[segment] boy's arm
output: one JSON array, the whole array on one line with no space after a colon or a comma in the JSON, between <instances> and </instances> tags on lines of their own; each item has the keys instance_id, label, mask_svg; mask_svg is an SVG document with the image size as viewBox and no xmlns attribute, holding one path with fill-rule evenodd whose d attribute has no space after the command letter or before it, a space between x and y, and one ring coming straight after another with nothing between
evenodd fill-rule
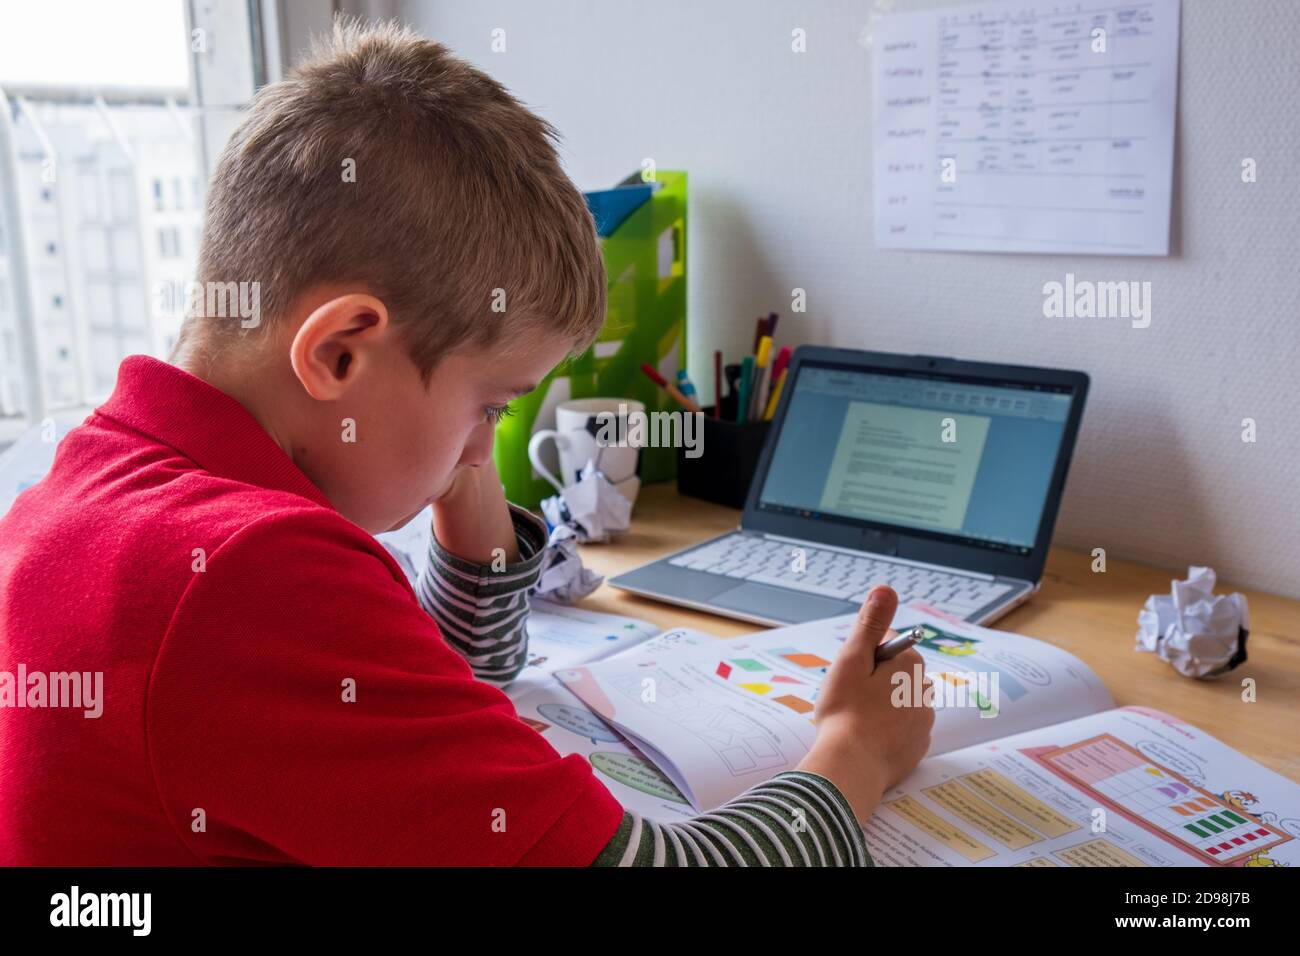
<instances>
[{"instance_id":1,"label":"boy's arm","mask_svg":"<svg viewBox=\"0 0 1300 956\"><path fill-rule=\"evenodd\" d=\"M433 505L434 517L428 559L419 574L416 591L421 606L433 617L448 644L466 659L477 679L504 684L519 675L526 663L528 647L526 624L529 610L528 591L537 581L549 536L545 523L526 509L506 501L495 467L491 464L462 470L449 493Z\"/></svg>"},{"instance_id":2,"label":"boy's arm","mask_svg":"<svg viewBox=\"0 0 1300 956\"><path fill-rule=\"evenodd\" d=\"M654 821L627 810L616 833L591 866L873 866L861 829L848 802L831 781L820 775L802 771L789 771L757 785L712 812L679 822Z\"/></svg>"}]
</instances>

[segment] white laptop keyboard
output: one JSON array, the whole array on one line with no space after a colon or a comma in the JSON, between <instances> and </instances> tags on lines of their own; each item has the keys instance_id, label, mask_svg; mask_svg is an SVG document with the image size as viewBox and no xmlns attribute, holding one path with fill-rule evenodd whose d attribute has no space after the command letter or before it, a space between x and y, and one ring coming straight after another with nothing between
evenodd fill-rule
<instances>
[{"instance_id":1,"label":"white laptop keyboard","mask_svg":"<svg viewBox=\"0 0 1300 956\"><path fill-rule=\"evenodd\" d=\"M1013 586L990 579L891 561L886 558L853 554L737 533L670 559L669 563L683 568L860 603L873 586L886 583L898 593L900 601L923 600L962 618L1011 591ZM803 570L794 570L796 547L804 551Z\"/></svg>"}]
</instances>

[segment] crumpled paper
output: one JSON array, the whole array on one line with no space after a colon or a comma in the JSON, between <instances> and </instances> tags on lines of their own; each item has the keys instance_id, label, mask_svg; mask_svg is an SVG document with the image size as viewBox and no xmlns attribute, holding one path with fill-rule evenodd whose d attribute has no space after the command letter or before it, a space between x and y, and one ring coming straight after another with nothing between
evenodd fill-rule
<instances>
[{"instance_id":1,"label":"crumpled paper","mask_svg":"<svg viewBox=\"0 0 1300 956\"><path fill-rule=\"evenodd\" d=\"M542 500L540 506L548 525L553 528L568 524L576 532L578 542L589 543L607 541L613 534L628 530L633 503L595 466L594 461L588 461L579 474L577 482L564 488L559 494Z\"/></svg>"},{"instance_id":2,"label":"crumpled paper","mask_svg":"<svg viewBox=\"0 0 1300 956\"><path fill-rule=\"evenodd\" d=\"M1137 651L1157 654L1185 676L1202 679L1220 677L1246 660L1246 642L1249 626L1247 600L1241 593L1214 596L1216 577L1213 568L1192 566L1185 581L1173 580L1171 595L1152 595L1138 614Z\"/></svg>"},{"instance_id":3,"label":"crumpled paper","mask_svg":"<svg viewBox=\"0 0 1300 956\"><path fill-rule=\"evenodd\" d=\"M537 596L560 604L573 604L595 591L604 580L603 576L584 566L577 550L578 532L569 524L559 524L552 529L541 565L539 577L531 592Z\"/></svg>"}]
</instances>

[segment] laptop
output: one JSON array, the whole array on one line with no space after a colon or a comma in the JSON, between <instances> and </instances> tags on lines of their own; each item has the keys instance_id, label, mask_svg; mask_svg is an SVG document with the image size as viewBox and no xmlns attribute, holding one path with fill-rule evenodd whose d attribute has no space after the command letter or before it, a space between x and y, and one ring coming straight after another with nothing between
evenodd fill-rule
<instances>
[{"instance_id":1,"label":"laptop","mask_svg":"<svg viewBox=\"0 0 1300 956\"><path fill-rule=\"evenodd\" d=\"M904 601L919 599L967 621L984 625L1025 601L1039 586L1089 386L1083 372L955 360L947 358L804 346L793 352L785 385L752 480L739 526L727 533L610 579L612 586L655 599L760 624L777 626L854 612L874 585L890 584Z\"/></svg>"}]
</instances>

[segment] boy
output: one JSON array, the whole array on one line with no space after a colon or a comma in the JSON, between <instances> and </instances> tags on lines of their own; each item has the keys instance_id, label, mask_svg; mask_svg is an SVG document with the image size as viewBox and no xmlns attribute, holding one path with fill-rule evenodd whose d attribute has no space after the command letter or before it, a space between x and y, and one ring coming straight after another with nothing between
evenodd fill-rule
<instances>
[{"instance_id":1,"label":"boy","mask_svg":"<svg viewBox=\"0 0 1300 956\"><path fill-rule=\"evenodd\" d=\"M494 421L557 364L590 346L604 318L605 279L590 217L555 156L552 130L488 77L400 27L343 23L288 80L262 90L222 155L211 184L198 275L205 288L257 282L261 310L256 322L209 308L188 318L171 364L136 355L122 362L115 394L60 446L51 474L21 497L0 524L0 668L34 675L103 674L102 714L93 720L25 686L0 711L0 864L443 864L610 865L870 864L858 823L926 751L932 711L889 708L890 675L920 662L914 651L873 672L872 648L885 634L897 600L887 588L874 591L818 702L818 741L801 766L692 821L661 825L624 812L580 756L563 757L520 721L499 688L524 666L526 601L547 537L539 519L507 503L491 461ZM435 539L416 594L374 534L400 526L432 503Z\"/></svg>"}]
</instances>

